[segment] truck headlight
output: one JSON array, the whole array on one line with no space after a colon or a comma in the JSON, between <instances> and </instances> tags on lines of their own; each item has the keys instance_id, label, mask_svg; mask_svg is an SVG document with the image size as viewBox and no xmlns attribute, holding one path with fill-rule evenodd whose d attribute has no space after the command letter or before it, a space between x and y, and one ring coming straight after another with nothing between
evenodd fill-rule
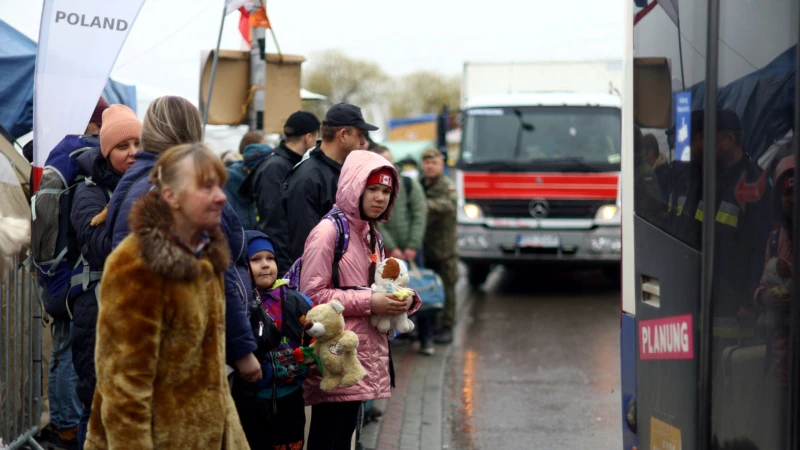
<instances>
[{"instance_id":1,"label":"truck headlight","mask_svg":"<svg viewBox=\"0 0 800 450\"><path fill-rule=\"evenodd\" d=\"M595 222L599 224L619 224L620 222L619 211L616 205L602 205L598 210L595 216Z\"/></svg>"},{"instance_id":2,"label":"truck headlight","mask_svg":"<svg viewBox=\"0 0 800 450\"><path fill-rule=\"evenodd\" d=\"M466 203L463 207L463 211L466 217L470 219L478 219L483 218L483 213L481 209L477 204L471 203Z\"/></svg>"}]
</instances>

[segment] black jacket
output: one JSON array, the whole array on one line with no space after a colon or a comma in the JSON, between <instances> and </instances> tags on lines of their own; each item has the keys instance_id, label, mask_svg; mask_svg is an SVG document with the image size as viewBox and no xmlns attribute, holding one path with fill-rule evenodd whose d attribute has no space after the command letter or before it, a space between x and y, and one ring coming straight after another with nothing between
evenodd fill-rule
<instances>
[{"instance_id":1,"label":"black jacket","mask_svg":"<svg viewBox=\"0 0 800 450\"><path fill-rule=\"evenodd\" d=\"M283 140L270 156L266 156L247 177L240 188L239 194L244 197L253 199L256 204L259 219L257 229L269 236L275 246L279 276L283 276L295 261L289 258L289 225L282 201L282 193L284 182L288 174L301 160L302 156L287 148Z\"/></svg>"},{"instance_id":2,"label":"black jacket","mask_svg":"<svg viewBox=\"0 0 800 450\"><path fill-rule=\"evenodd\" d=\"M105 223L92 227L90 223L108 204L111 192L116 188L121 176L112 170L108 160L102 156L99 149L92 149L78 156L78 163L83 172L90 175L86 182L79 184L76 188L70 218L82 254L89 264L92 270L102 271L106 258L111 253L111 237ZM96 293L93 288L77 296L73 310L73 335L72 360L78 376L77 395L83 404L91 405L96 381L94 359L96 324L98 312Z\"/></svg>"},{"instance_id":3,"label":"black jacket","mask_svg":"<svg viewBox=\"0 0 800 450\"><path fill-rule=\"evenodd\" d=\"M715 270L712 290L715 304L714 316L735 317L740 306L749 305L752 300L752 294L758 286L762 272L766 244L771 227L770 200L772 190L766 173L761 169L745 154L738 162L727 168L718 170L716 192L717 207L714 214L709 213L703 202L701 176L697 167L687 167L676 189L675 201L671 206L675 228L675 236L697 249L701 246L702 226L703 220L712 220L716 223L714 248Z\"/></svg>"},{"instance_id":4,"label":"black jacket","mask_svg":"<svg viewBox=\"0 0 800 450\"><path fill-rule=\"evenodd\" d=\"M342 165L326 156L318 146L311 150L307 158L294 168L288 175L283 194L283 202L289 225L289 260L294 261L303 254L305 242L312 229L318 224L321 219L333 206L335 202L337 187Z\"/></svg>"}]
</instances>

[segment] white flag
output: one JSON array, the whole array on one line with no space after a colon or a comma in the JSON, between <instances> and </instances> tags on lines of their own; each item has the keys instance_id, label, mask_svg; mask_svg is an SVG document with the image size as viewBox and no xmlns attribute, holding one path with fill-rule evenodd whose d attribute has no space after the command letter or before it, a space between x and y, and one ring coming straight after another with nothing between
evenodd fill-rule
<instances>
[{"instance_id":1,"label":"white flag","mask_svg":"<svg viewBox=\"0 0 800 450\"><path fill-rule=\"evenodd\" d=\"M237 10L241 7L244 6L248 7L253 5L253 0L226 0L226 15L231 13Z\"/></svg>"},{"instance_id":2,"label":"white flag","mask_svg":"<svg viewBox=\"0 0 800 450\"><path fill-rule=\"evenodd\" d=\"M34 157L35 183L37 187L41 171L49 153L66 135L83 133L106 84L113 66L145 0L44 0L35 69L34 104Z\"/></svg>"}]
</instances>

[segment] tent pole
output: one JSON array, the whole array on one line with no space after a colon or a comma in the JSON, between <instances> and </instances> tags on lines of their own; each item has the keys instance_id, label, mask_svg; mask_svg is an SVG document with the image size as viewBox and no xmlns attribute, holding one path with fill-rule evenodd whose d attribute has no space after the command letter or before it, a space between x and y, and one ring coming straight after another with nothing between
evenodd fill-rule
<instances>
[{"instance_id":1,"label":"tent pole","mask_svg":"<svg viewBox=\"0 0 800 450\"><path fill-rule=\"evenodd\" d=\"M205 139L205 131L208 119L209 109L210 111L211 98L213 90L217 67L225 18L227 11L227 2L223 1L223 6L222 15L218 37L218 40L214 56L208 92L204 107L203 118L203 135Z\"/></svg>"}]
</instances>

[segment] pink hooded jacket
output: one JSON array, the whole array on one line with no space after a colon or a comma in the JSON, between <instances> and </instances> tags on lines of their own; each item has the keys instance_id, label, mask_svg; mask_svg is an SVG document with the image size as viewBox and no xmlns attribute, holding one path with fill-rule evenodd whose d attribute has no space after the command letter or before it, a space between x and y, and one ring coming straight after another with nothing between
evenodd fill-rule
<instances>
[{"instance_id":1,"label":"pink hooded jacket","mask_svg":"<svg viewBox=\"0 0 800 450\"><path fill-rule=\"evenodd\" d=\"M337 298L344 306L345 328L356 333L359 339L358 358L368 374L352 388L339 388L327 393L319 389L320 375L316 368L310 372L304 384L305 404L310 405L325 402L340 402L387 398L391 396L388 337L369 324L372 291L359 289L341 290L333 288L331 277L334 248L337 232L334 224L329 220L322 220L311 232L305 243L300 288L317 306ZM383 222L389 219L398 191L398 175L393 166L382 156L366 151L353 151L346 159L340 175L336 197L336 204L345 214L349 224L350 238L348 247L339 264L340 285L368 287L368 274L372 253L368 241L369 223L361 219L360 204L368 177L377 170L390 168L393 178L393 191L387 211L377 220ZM422 303L416 295L408 314L415 312Z\"/></svg>"}]
</instances>

